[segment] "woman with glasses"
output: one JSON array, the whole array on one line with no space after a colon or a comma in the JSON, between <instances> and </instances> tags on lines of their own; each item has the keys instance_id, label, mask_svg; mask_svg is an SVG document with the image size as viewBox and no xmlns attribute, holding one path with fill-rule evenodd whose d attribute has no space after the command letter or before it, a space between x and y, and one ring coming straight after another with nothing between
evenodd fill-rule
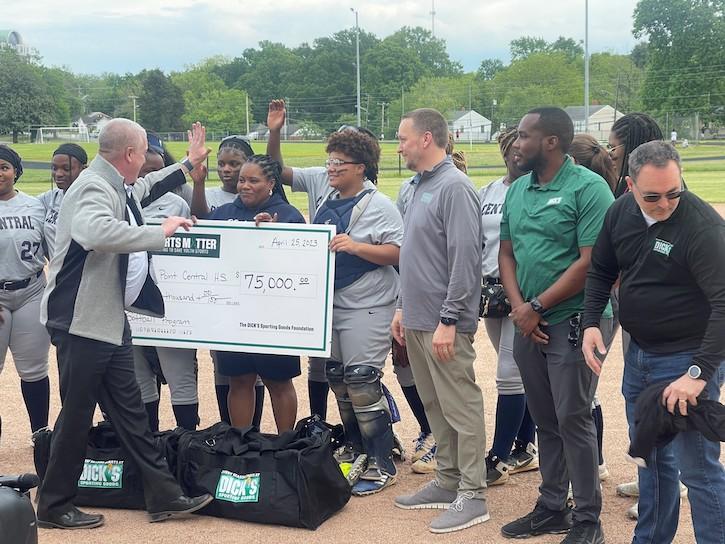
<instances>
[{"instance_id":1,"label":"woman with glasses","mask_svg":"<svg viewBox=\"0 0 725 544\"><path fill-rule=\"evenodd\" d=\"M655 120L647 114L641 113L631 113L617 119L614 123L610 132L607 148L614 165L617 178L617 185L614 191L615 199L628 191L626 180L629 171L628 162L629 155L639 146L644 143L655 140L663 140L663 133Z\"/></svg>"},{"instance_id":2,"label":"woman with glasses","mask_svg":"<svg viewBox=\"0 0 725 544\"><path fill-rule=\"evenodd\" d=\"M220 374L229 378L228 406L232 426L245 427L253 423L255 407L255 385L259 376L269 391L278 433L293 429L297 412L297 399L292 379L300 374L300 356L241 353L217 351L216 355ZM237 187L239 196L232 203L226 204L214 210L209 218L215 220L254 221L258 224L262 221L277 221L287 223L305 223L304 219L298 210L288 203L281 185L279 164L267 155L253 155L248 157L242 166Z\"/></svg>"},{"instance_id":3,"label":"woman with glasses","mask_svg":"<svg viewBox=\"0 0 725 544\"><path fill-rule=\"evenodd\" d=\"M375 189L381 148L375 137L360 129L343 127L328 138L326 168L294 169L284 168L282 181L292 185L293 190L308 193L310 214L316 223L337 225L337 233L329 248L336 253L335 292L333 304L333 329L331 358L324 364L325 374L320 373L322 359L312 359L309 365L322 375L310 384L310 393L317 395L316 405L325 404L326 392L311 386L326 380L335 394L348 444L337 453L339 463L348 463L351 468L348 478L353 486L353 494L364 495L376 493L395 483L397 471L392 459L394 441L390 405L380 380L391 340L387 319L392 319L398 288L398 276L393 266L398 264L399 250L402 240L402 220L393 202ZM268 121L271 134L268 149L276 156L280 155L278 132L284 120L284 102L272 101Z\"/></svg>"}]
</instances>

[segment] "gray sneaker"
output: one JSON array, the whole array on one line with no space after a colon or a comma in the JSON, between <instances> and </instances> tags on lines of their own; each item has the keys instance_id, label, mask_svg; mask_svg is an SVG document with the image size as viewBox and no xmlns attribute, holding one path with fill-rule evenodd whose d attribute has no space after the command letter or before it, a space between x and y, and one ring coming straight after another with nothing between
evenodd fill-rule
<instances>
[{"instance_id":1,"label":"gray sneaker","mask_svg":"<svg viewBox=\"0 0 725 544\"><path fill-rule=\"evenodd\" d=\"M455 500L449 505L447 511L433 519L429 527L430 531L434 533L447 533L465 529L486 521L490 518L485 499L480 498L475 498L475 493L471 491L465 491L458 494Z\"/></svg>"},{"instance_id":2,"label":"gray sneaker","mask_svg":"<svg viewBox=\"0 0 725 544\"><path fill-rule=\"evenodd\" d=\"M444 509L448 508L450 504L456 500L457 496L456 492L441 488L436 480L432 480L428 484L412 495L407 495L396 497L394 501L395 506L400 508L409 510L416 509Z\"/></svg>"}]
</instances>

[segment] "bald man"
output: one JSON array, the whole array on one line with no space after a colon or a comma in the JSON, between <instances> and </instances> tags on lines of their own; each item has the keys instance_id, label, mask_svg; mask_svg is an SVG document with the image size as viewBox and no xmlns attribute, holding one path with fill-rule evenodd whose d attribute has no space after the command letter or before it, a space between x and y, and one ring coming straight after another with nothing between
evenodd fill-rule
<instances>
[{"instance_id":1,"label":"bald man","mask_svg":"<svg viewBox=\"0 0 725 544\"><path fill-rule=\"evenodd\" d=\"M56 422L47 472L39 494L37 517L39 527L77 529L98 527L104 523L103 515L82 513L73 504L83 467L88 435L96 404L108 415L121 443L141 470L144 485L146 506L152 522L188 514L202 508L212 500L210 494L192 498L185 497L154 444L135 375L130 331L125 309L162 318L164 310L163 298L152 278L149 251L162 250L165 239L181 228L189 230L193 221L180 217L169 217L159 226L144 226L140 211L140 201L151 193L154 184L179 169L189 171L204 161L209 152L205 147L205 128L197 123L189 133L189 154L185 160L137 181L147 148L146 133L140 125L126 119L114 119L103 128L99 136L99 153L66 192L57 222L56 249L50 263L48 284L42 300L41 319L48 329L57 351L62 409Z\"/></svg>"}]
</instances>

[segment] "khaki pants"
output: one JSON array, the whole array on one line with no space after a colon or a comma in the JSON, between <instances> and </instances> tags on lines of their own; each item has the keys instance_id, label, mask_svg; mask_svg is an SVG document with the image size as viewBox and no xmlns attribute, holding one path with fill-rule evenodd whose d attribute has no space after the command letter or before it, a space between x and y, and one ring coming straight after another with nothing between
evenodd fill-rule
<instances>
[{"instance_id":1,"label":"khaki pants","mask_svg":"<svg viewBox=\"0 0 725 544\"><path fill-rule=\"evenodd\" d=\"M483 397L480 388L475 382L473 336L466 334L455 334L455 359L446 363L439 362L434 356L432 350L433 333L406 329L405 336L410 362L416 385L437 444L437 464L436 479L441 487L448 490L473 491L477 498L482 498L485 487L485 431Z\"/></svg>"}]
</instances>

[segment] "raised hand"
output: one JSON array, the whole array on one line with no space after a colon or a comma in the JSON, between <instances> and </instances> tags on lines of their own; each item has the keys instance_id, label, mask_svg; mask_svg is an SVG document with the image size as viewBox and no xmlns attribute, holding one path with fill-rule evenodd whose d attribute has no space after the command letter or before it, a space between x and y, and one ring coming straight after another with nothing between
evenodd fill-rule
<instances>
[{"instance_id":1,"label":"raised hand","mask_svg":"<svg viewBox=\"0 0 725 544\"><path fill-rule=\"evenodd\" d=\"M281 99L275 99L270 102L268 107L267 124L270 131L279 131L284 125L286 115L285 102Z\"/></svg>"},{"instance_id":2,"label":"raised hand","mask_svg":"<svg viewBox=\"0 0 725 544\"><path fill-rule=\"evenodd\" d=\"M212 150L206 147L206 128L199 122L197 122L192 125L191 130L187 131L187 135L189 143L189 147L187 153L188 158L191 162L195 169L204 162Z\"/></svg>"}]
</instances>

